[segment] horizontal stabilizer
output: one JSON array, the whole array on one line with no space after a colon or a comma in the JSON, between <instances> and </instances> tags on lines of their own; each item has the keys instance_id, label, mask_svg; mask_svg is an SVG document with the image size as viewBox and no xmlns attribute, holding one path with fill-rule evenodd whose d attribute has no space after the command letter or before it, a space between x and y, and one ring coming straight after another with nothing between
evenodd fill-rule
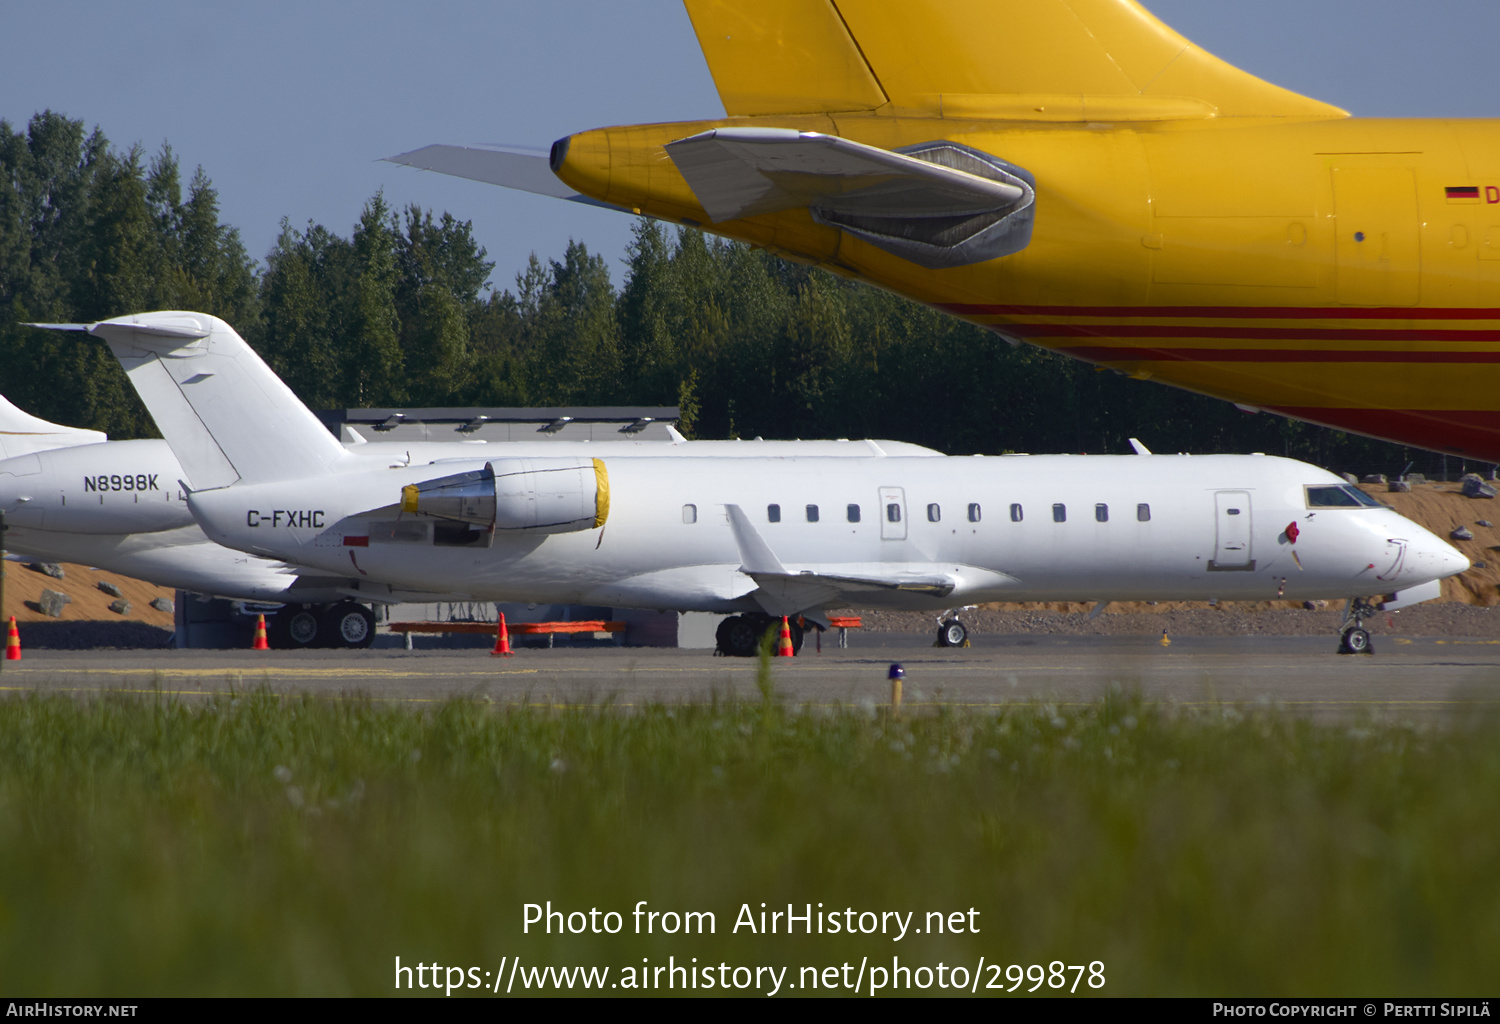
<instances>
[{"instance_id":1,"label":"horizontal stabilizer","mask_svg":"<svg viewBox=\"0 0 1500 1024\"><path fill-rule=\"evenodd\" d=\"M587 197L568 187L551 172L547 154L505 148L469 147L436 144L383 159L389 162L574 202L615 210L622 208Z\"/></svg>"},{"instance_id":2,"label":"horizontal stabilizer","mask_svg":"<svg viewBox=\"0 0 1500 1024\"><path fill-rule=\"evenodd\" d=\"M930 268L966 265L1021 251L1030 241L1035 186L1029 173L988 154L952 142L938 141L891 151L826 134L775 128L717 128L670 143L665 148L711 219L718 222L806 207L818 222L834 226L898 256Z\"/></svg>"}]
</instances>

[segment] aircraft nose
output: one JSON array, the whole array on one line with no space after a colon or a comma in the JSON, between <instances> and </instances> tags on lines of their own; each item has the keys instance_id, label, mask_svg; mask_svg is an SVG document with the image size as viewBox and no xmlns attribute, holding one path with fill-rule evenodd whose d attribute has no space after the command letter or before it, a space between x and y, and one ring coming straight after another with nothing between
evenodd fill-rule
<instances>
[{"instance_id":1,"label":"aircraft nose","mask_svg":"<svg viewBox=\"0 0 1500 1024\"><path fill-rule=\"evenodd\" d=\"M1446 578L1471 568L1470 560L1450 544L1430 532L1413 543L1412 557L1409 566L1413 574L1425 580Z\"/></svg>"}]
</instances>

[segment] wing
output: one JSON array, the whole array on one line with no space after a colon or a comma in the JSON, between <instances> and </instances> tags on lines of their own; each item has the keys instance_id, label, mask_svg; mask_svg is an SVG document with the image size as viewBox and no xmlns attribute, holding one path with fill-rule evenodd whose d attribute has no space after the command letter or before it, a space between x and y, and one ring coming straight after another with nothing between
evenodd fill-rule
<instances>
[{"instance_id":1,"label":"wing","mask_svg":"<svg viewBox=\"0 0 1500 1024\"><path fill-rule=\"evenodd\" d=\"M827 566L793 572L781 563L738 505L725 505L741 556L741 570L759 586L751 595L767 613L775 616L802 614L815 621L822 621L818 609L902 593L942 599L952 594L962 582L958 574L945 567L927 563L884 563L877 566ZM996 581L1010 579L999 573L986 573Z\"/></svg>"},{"instance_id":2,"label":"wing","mask_svg":"<svg viewBox=\"0 0 1500 1024\"><path fill-rule=\"evenodd\" d=\"M818 222L832 225L901 257L931 268L967 265L1020 251L1030 242L1035 185L1029 173L991 155L956 143L937 141L892 151L821 133L774 128L717 128L667 144L666 150L714 223L805 207Z\"/></svg>"}]
</instances>

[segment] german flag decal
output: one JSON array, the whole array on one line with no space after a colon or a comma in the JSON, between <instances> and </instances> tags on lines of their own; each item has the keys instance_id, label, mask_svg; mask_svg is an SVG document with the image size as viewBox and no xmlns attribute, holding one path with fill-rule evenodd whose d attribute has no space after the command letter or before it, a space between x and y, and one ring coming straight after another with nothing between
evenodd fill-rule
<instances>
[{"instance_id":1,"label":"german flag decal","mask_svg":"<svg viewBox=\"0 0 1500 1024\"><path fill-rule=\"evenodd\" d=\"M1451 203L1478 203L1480 198L1479 188L1475 186L1449 186L1445 189L1447 201Z\"/></svg>"}]
</instances>

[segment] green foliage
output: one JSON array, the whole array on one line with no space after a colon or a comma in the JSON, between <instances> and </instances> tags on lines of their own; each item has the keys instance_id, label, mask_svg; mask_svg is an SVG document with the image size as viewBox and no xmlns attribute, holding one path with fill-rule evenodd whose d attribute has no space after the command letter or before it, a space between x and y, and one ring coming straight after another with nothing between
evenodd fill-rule
<instances>
[{"instance_id":1,"label":"green foliage","mask_svg":"<svg viewBox=\"0 0 1500 1024\"><path fill-rule=\"evenodd\" d=\"M414 710L386 703L247 695L190 705L167 700L23 696L0 702L0 987L33 995L376 995L394 992L394 960L498 969L504 956L532 965L638 967L642 960L788 966L857 964L917 966L1104 962L1105 995L1484 995L1500 933L1500 843L1490 822L1500 779L1493 720L1436 733L1399 724L1320 725L1268 709L1155 707L1121 693L1084 705L1018 704L995 713L947 709L891 720L876 708L788 707L767 681L750 701L597 710L455 701ZM760 935L732 929L741 905L915 912L921 936ZM620 911L627 923L619 935L522 933L522 904L552 902L554 909ZM642 899L651 910L713 911L713 935L635 935L629 912ZM978 934L928 934L924 913L973 909Z\"/></svg>"},{"instance_id":2,"label":"green foliage","mask_svg":"<svg viewBox=\"0 0 1500 1024\"><path fill-rule=\"evenodd\" d=\"M177 160L167 147L145 168L138 147L120 154L98 130L85 136L83 124L47 110L33 117L23 132L0 120L0 355L6 366L4 394L26 410L55 421L105 430L115 437L152 435L155 429L114 358L100 346L23 327L25 321L88 322L148 309L187 308L212 313L254 331L259 317L256 274L235 230L219 223L217 194L200 167L183 202Z\"/></svg>"}]
</instances>

